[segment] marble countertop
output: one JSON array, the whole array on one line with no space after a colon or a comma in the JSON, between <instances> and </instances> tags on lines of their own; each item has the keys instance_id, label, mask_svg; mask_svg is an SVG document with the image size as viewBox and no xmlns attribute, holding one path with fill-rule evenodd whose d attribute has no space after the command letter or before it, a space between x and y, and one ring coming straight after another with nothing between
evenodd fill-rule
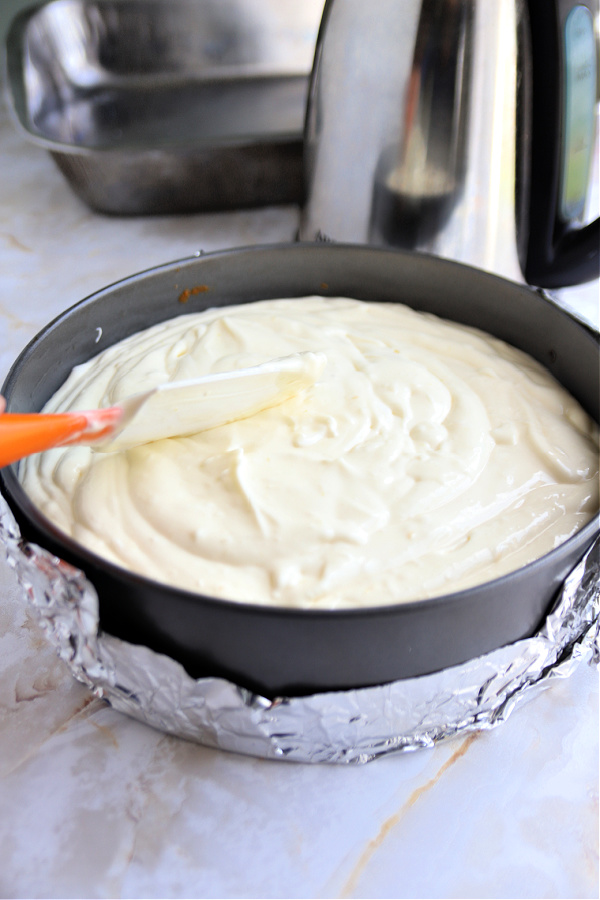
<instances>
[{"instance_id":1,"label":"marble countertop","mask_svg":"<svg viewBox=\"0 0 600 900\"><path fill-rule=\"evenodd\" d=\"M557 680L495 730L455 739L431 749L384 758L364 766L305 765L260 760L212 750L168 736L117 713L72 679L32 619L10 568L0 563L0 897L462 897L598 897L598 672L584 663L569 679ZM28 340L56 314L93 291L137 271L203 250L294 239L299 211L293 207L184 217L117 219L96 216L73 195L48 155L26 142L0 110L0 379ZM580 316L598 327L598 284L561 292L562 301Z\"/></svg>"}]
</instances>

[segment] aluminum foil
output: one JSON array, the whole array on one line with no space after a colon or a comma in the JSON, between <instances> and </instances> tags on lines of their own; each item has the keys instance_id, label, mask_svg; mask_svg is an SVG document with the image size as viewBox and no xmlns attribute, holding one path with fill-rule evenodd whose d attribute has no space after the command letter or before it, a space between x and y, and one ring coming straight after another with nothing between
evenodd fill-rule
<instances>
[{"instance_id":1,"label":"aluminum foil","mask_svg":"<svg viewBox=\"0 0 600 900\"><path fill-rule=\"evenodd\" d=\"M5 500L0 496L0 544L16 574L45 633L75 677L118 710L164 732L216 748L266 758L307 762L364 763L388 753L430 747L442 740L499 725L522 702L535 696L556 678L568 677L582 661L597 665L600 660L600 536L566 581L552 611L537 635L468 662L437 673L375 687L269 700L219 678L192 679L180 664L145 647L129 644L98 630L98 599L94 588L82 572L35 545L24 542Z\"/></svg>"}]
</instances>

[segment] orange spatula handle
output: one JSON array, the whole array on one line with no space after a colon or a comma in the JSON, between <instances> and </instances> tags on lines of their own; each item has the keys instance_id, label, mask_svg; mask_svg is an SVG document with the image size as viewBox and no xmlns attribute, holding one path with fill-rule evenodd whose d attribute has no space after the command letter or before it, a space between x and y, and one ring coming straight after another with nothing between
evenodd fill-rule
<instances>
[{"instance_id":1,"label":"orange spatula handle","mask_svg":"<svg viewBox=\"0 0 600 900\"><path fill-rule=\"evenodd\" d=\"M75 437L87 428L89 423L88 417L79 413L45 414L35 414L5 413L0 416L0 467L8 465L28 455L61 445Z\"/></svg>"}]
</instances>

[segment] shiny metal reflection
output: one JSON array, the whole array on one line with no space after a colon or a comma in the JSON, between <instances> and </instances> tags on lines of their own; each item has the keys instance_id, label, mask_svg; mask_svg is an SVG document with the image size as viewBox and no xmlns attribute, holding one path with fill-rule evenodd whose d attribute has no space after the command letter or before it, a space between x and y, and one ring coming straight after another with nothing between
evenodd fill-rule
<instances>
[{"instance_id":1,"label":"shiny metal reflection","mask_svg":"<svg viewBox=\"0 0 600 900\"><path fill-rule=\"evenodd\" d=\"M424 250L522 280L516 228L518 197L523 195L525 173L517 168L526 155L527 135L523 127L528 101L526 24L524 4L509 0L375 0L367 5L360 0L327 0L320 34L308 105L305 153L308 192L299 234L304 241L322 238Z\"/></svg>"},{"instance_id":2,"label":"shiny metal reflection","mask_svg":"<svg viewBox=\"0 0 600 900\"><path fill-rule=\"evenodd\" d=\"M323 0L195 0L53 0L15 18L7 39L8 99L17 121L30 139L49 150L78 194L95 209L117 213L180 212L302 200L302 139L308 84Z\"/></svg>"}]
</instances>

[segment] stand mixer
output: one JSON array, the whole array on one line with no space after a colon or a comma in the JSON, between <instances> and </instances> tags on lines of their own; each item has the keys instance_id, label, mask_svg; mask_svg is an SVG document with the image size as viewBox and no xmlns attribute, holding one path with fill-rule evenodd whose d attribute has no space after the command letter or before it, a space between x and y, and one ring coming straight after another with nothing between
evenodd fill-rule
<instances>
[{"instance_id":1,"label":"stand mixer","mask_svg":"<svg viewBox=\"0 0 600 900\"><path fill-rule=\"evenodd\" d=\"M564 0L372 0L326 0L318 42L307 110L305 149L307 194L299 232L300 240L324 239L409 248L462 261L513 279L552 288L584 282L598 277L599 220L588 221L598 99L598 1L582 3Z\"/></svg>"}]
</instances>

